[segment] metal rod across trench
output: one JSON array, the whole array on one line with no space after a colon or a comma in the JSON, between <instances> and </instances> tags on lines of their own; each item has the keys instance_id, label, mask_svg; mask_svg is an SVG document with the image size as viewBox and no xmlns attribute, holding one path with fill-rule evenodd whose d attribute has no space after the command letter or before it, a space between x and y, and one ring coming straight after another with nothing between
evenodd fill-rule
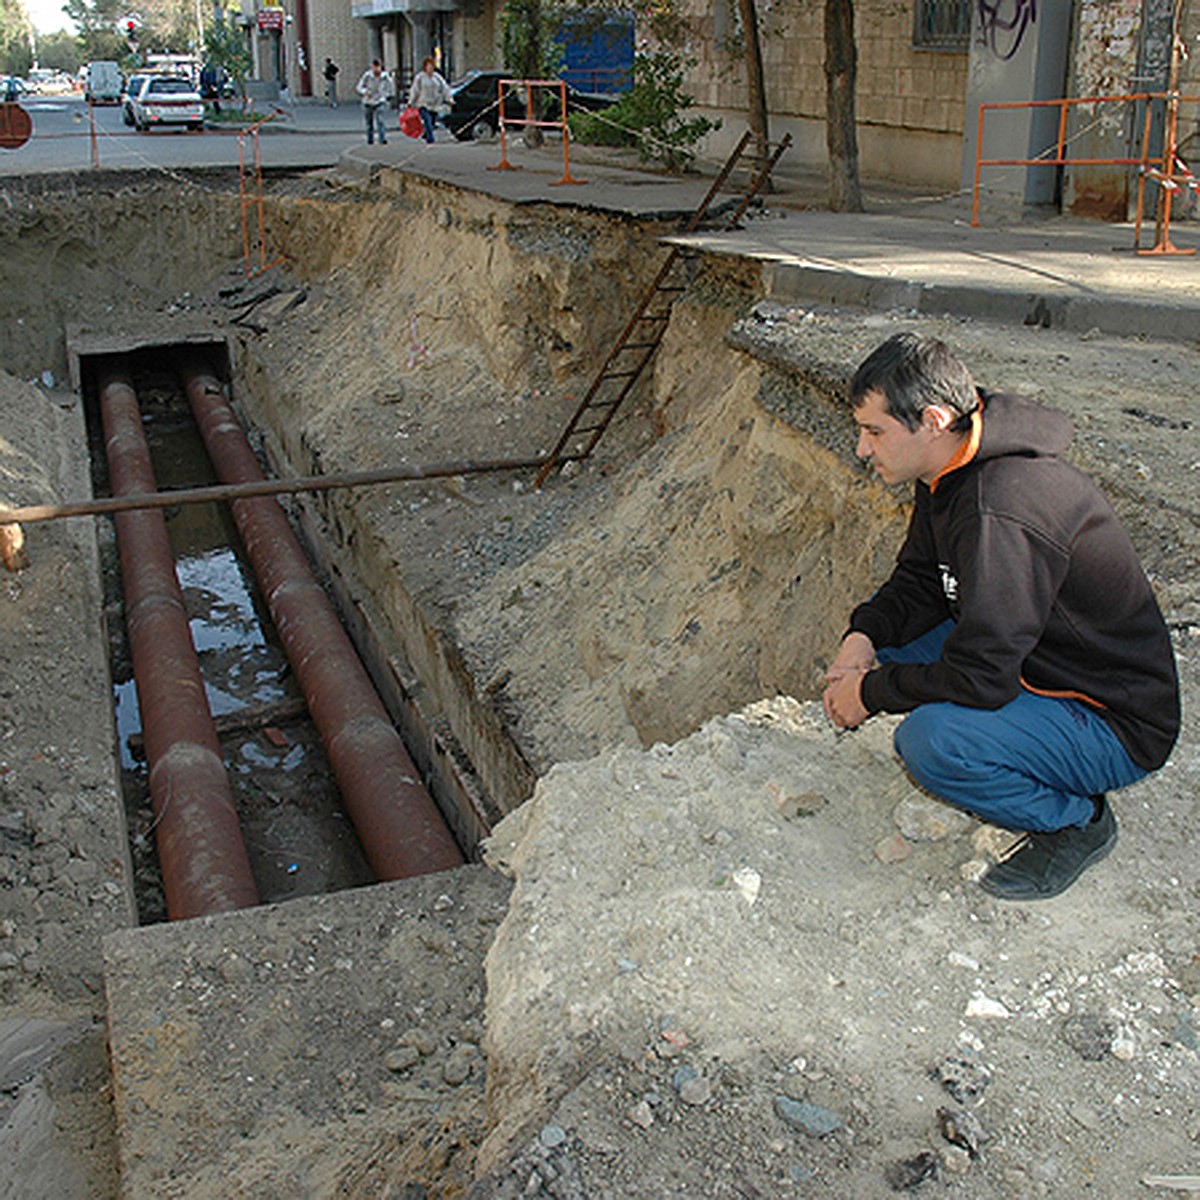
<instances>
[{"instance_id":1,"label":"metal rod across trench","mask_svg":"<svg viewBox=\"0 0 1200 1200\"><path fill-rule=\"evenodd\" d=\"M149 770L149 783L168 917L175 920L253 906L259 901L204 688L163 515L149 509L118 514L116 525L128 631ZM153 491L156 485L137 399L128 375L118 366L101 378L99 395L109 473L114 494Z\"/></svg>"},{"instance_id":2,"label":"metal rod across trench","mask_svg":"<svg viewBox=\"0 0 1200 1200\"><path fill-rule=\"evenodd\" d=\"M183 504L206 503L294 493L323 491L404 482L414 482L464 475L532 470L545 464L545 458L530 459L464 460L432 464L428 466L396 466L364 471L283 479L268 479L148 492L12 508L0 507L0 524L28 524L79 516L109 515L135 509L173 508ZM569 461L576 456L562 455L558 462Z\"/></svg>"},{"instance_id":3,"label":"metal rod across trench","mask_svg":"<svg viewBox=\"0 0 1200 1200\"><path fill-rule=\"evenodd\" d=\"M418 773L278 502L272 498L236 499L230 506L244 545L337 780L342 797L375 875L382 880L394 880L461 865L463 857ZM227 484L263 480L262 471L217 377L206 364L193 360L180 367L189 402L218 477Z\"/></svg>"}]
</instances>

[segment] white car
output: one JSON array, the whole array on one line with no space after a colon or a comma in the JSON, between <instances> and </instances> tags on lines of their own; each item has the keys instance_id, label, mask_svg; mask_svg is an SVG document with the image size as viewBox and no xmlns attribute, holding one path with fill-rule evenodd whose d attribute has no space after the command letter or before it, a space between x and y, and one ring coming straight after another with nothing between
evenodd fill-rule
<instances>
[{"instance_id":1,"label":"white car","mask_svg":"<svg viewBox=\"0 0 1200 1200\"><path fill-rule=\"evenodd\" d=\"M130 102L134 127L143 132L155 127L173 125L183 125L190 129L203 129L206 112L202 99L189 80L181 77L151 75L144 78L140 89Z\"/></svg>"}]
</instances>

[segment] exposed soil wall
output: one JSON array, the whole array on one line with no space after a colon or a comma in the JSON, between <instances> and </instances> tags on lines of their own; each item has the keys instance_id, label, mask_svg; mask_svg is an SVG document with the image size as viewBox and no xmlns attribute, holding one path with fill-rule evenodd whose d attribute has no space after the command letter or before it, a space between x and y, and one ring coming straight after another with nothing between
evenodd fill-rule
<instances>
[{"instance_id":1,"label":"exposed soil wall","mask_svg":"<svg viewBox=\"0 0 1200 1200\"><path fill-rule=\"evenodd\" d=\"M862 486L854 470L763 409L756 398L763 387L796 387L723 341L725 332L755 301L758 268L713 261L694 262L688 297L677 306L654 376L582 472L555 478L541 496L528 494L528 475L332 494L316 502L335 542L392 629L401 653L439 697L454 734L477 769L498 814L525 800L536 775L561 758L583 757L611 744L645 745L686 734L712 715L774 690L810 692L820 668L815 649L830 641L841 619L834 602L884 556L903 508L889 496L863 508L845 503L847 490ZM408 179L397 199L342 203L289 198L274 211L304 284L266 301L238 346L241 396L272 432L287 463L297 472L366 469L390 463L535 456L550 448L657 260L656 228L591 215L522 208ZM818 629L817 637L778 641L760 636L763 628ZM617 466L655 437L668 433L630 472Z\"/></svg>"},{"instance_id":2,"label":"exposed soil wall","mask_svg":"<svg viewBox=\"0 0 1200 1200\"><path fill-rule=\"evenodd\" d=\"M40 379L45 370L61 381L67 377L67 355L63 333L66 326L83 318L116 326L135 326L141 313L162 308L206 287L214 272L241 254L242 238L235 178L177 175L171 183L138 181L127 175L100 172L85 176L8 178L0 191L0 257L11 285L0 296L0 357L7 370L23 377Z\"/></svg>"}]
</instances>

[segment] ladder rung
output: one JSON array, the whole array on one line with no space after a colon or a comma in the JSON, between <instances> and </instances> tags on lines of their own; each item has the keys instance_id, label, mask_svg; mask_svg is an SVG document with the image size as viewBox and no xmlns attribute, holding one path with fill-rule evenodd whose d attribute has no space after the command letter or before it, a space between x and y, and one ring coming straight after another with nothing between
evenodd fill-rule
<instances>
[{"instance_id":1,"label":"ladder rung","mask_svg":"<svg viewBox=\"0 0 1200 1200\"><path fill-rule=\"evenodd\" d=\"M605 429L605 425L596 425L585 427L575 427L571 432L571 436L582 434L588 434Z\"/></svg>"},{"instance_id":2,"label":"ladder rung","mask_svg":"<svg viewBox=\"0 0 1200 1200\"><path fill-rule=\"evenodd\" d=\"M618 353L628 350L636 350L656 347L661 343L657 340L648 342L627 342L621 345L615 352Z\"/></svg>"},{"instance_id":3,"label":"ladder rung","mask_svg":"<svg viewBox=\"0 0 1200 1200\"><path fill-rule=\"evenodd\" d=\"M624 371L619 372L607 371L603 372L600 379L621 379L635 376L640 373L640 369Z\"/></svg>"}]
</instances>

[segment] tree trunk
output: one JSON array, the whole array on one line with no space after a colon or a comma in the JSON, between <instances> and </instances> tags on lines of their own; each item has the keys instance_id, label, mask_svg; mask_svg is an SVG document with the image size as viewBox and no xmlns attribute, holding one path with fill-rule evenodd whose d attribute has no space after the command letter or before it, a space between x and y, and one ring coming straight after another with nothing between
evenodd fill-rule
<instances>
[{"instance_id":1,"label":"tree trunk","mask_svg":"<svg viewBox=\"0 0 1200 1200\"><path fill-rule=\"evenodd\" d=\"M739 9L743 31L748 93L748 123L755 142L759 158L765 161L768 154L768 115L760 40L755 0L739 0Z\"/></svg>"},{"instance_id":2,"label":"tree trunk","mask_svg":"<svg viewBox=\"0 0 1200 1200\"><path fill-rule=\"evenodd\" d=\"M856 66L853 0L826 0L824 34L826 55L825 64L827 108L827 144L830 162L830 195L829 206L832 211L859 212L864 210L859 177L855 106Z\"/></svg>"}]
</instances>

